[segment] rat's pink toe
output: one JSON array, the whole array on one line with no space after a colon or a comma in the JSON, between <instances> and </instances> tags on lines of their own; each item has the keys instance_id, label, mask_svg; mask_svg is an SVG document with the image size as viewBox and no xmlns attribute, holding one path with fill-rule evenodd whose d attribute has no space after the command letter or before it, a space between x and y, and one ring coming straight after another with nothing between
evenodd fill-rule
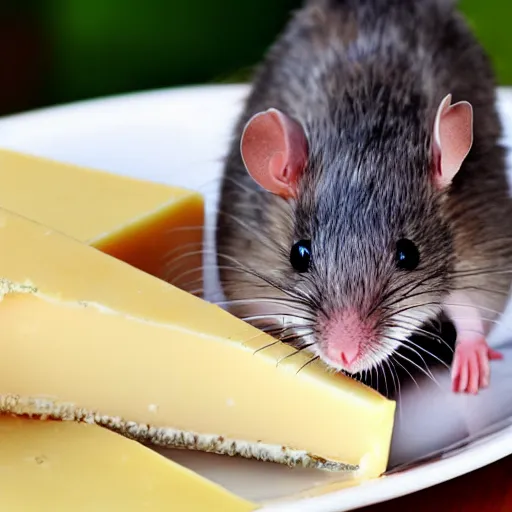
<instances>
[{"instance_id":1,"label":"rat's pink toe","mask_svg":"<svg viewBox=\"0 0 512 512\"><path fill-rule=\"evenodd\" d=\"M477 352L478 363L480 370L480 387L483 388L487 387L489 385L490 371L489 359L488 355L488 351L484 347L484 349Z\"/></svg>"},{"instance_id":2,"label":"rat's pink toe","mask_svg":"<svg viewBox=\"0 0 512 512\"><path fill-rule=\"evenodd\" d=\"M452 374L452 391L454 392L458 392L459 388L459 376L457 375Z\"/></svg>"},{"instance_id":3,"label":"rat's pink toe","mask_svg":"<svg viewBox=\"0 0 512 512\"><path fill-rule=\"evenodd\" d=\"M466 359L465 354L456 353L454 360L452 369L453 389L456 392L464 392L468 384L468 367Z\"/></svg>"},{"instance_id":4,"label":"rat's pink toe","mask_svg":"<svg viewBox=\"0 0 512 512\"><path fill-rule=\"evenodd\" d=\"M469 379L468 370L469 370L467 360L463 360L460 362L461 366L460 377L459 388L459 392L465 392L467 388Z\"/></svg>"},{"instance_id":5,"label":"rat's pink toe","mask_svg":"<svg viewBox=\"0 0 512 512\"><path fill-rule=\"evenodd\" d=\"M465 392L473 394L477 394L479 390L488 386L490 378L490 368L489 361L502 359L503 355L499 352L489 348L484 337L476 340L461 340L457 345L452 367L452 387L455 392Z\"/></svg>"},{"instance_id":6,"label":"rat's pink toe","mask_svg":"<svg viewBox=\"0 0 512 512\"><path fill-rule=\"evenodd\" d=\"M480 364L476 353L472 354L468 360L468 384L467 391L472 394L477 394L480 384L481 375L481 371Z\"/></svg>"},{"instance_id":7,"label":"rat's pink toe","mask_svg":"<svg viewBox=\"0 0 512 512\"><path fill-rule=\"evenodd\" d=\"M488 350L488 356L489 360L499 360L503 359L503 354L490 348Z\"/></svg>"}]
</instances>

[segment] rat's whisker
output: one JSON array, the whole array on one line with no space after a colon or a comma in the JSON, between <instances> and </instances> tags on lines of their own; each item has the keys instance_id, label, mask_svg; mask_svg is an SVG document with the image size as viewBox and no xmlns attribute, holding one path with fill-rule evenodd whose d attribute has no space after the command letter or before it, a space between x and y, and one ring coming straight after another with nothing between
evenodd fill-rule
<instances>
[{"instance_id":1,"label":"rat's whisker","mask_svg":"<svg viewBox=\"0 0 512 512\"><path fill-rule=\"evenodd\" d=\"M412 340L408 339L402 342L405 347L408 348L412 348L407 346L409 344L424 352L426 354L435 359L445 367L450 370L450 366L448 364L433 353L428 350L420 345L416 344ZM418 353L419 357L423 360L426 368L427 364L424 360L422 356Z\"/></svg>"},{"instance_id":2,"label":"rat's whisker","mask_svg":"<svg viewBox=\"0 0 512 512\"><path fill-rule=\"evenodd\" d=\"M378 297L374 302L373 307L369 309L368 313L366 315L365 319L368 320L376 310L380 308L385 302L395 291L400 289L409 283L405 282L400 285L383 296ZM387 278L383 288L385 290L388 285L391 278Z\"/></svg>"},{"instance_id":3,"label":"rat's whisker","mask_svg":"<svg viewBox=\"0 0 512 512\"><path fill-rule=\"evenodd\" d=\"M284 336L282 335L279 337L280 341L290 340L293 340L290 342L287 341L287 343L296 345L301 342L305 340L304 339L313 334L314 330L310 328L304 332L298 333L300 332L292 332L297 330L295 328L291 333Z\"/></svg>"},{"instance_id":4,"label":"rat's whisker","mask_svg":"<svg viewBox=\"0 0 512 512\"><path fill-rule=\"evenodd\" d=\"M307 366L315 361L317 361L319 358L319 356L316 356L314 357L304 364L297 370L296 374L297 374L301 371Z\"/></svg>"},{"instance_id":5,"label":"rat's whisker","mask_svg":"<svg viewBox=\"0 0 512 512\"><path fill-rule=\"evenodd\" d=\"M412 341L406 338L406 339L391 338L389 335L388 337L397 342L402 346L410 350L413 350L423 362L424 363L426 369L428 367L427 363L421 354L420 354L414 349L407 345L409 343L415 347L417 347L423 350L427 353L429 353L428 351L423 349L418 345Z\"/></svg>"},{"instance_id":6,"label":"rat's whisker","mask_svg":"<svg viewBox=\"0 0 512 512\"><path fill-rule=\"evenodd\" d=\"M483 275L492 275L507 274L512 273L512 269L504 269L488 268L486 269L477 269L475 270L471 269L459 271L453 271L452 274L456 277L471 277Z\"/></svg>"},{"instance_id":7,"label":"rat's whisker","mask_svg":"<svg viewBox=\"0 0 512 512\"><path fill-rule=\"evenodd\" d=\"M410 284L411 286L409 290L408 290L394 301L385 305L389 307L399 302L406 299L417 296L419 296L415 294L411 295L413 291L423 285L431 279L433 279L438 276L439 272L435 270L417 283L412 283L408 282L404 285L396 288L387 294L387 298L386 299L396 294L405 287L405 285ZM423 292L419 293L419 295L431 292L431 287L429 289ZM386 303L383 299L382 304Z\"/></svg>"},{"instance_id":8,"label":"rat's whisker","mask_svg":"<svg viewBox=\"0 0 512 512\"><path fill-rule=\"evenodd\" d=\"M261 347L253 352L253 356L254 355L261 351L276 345L282 342L280 340L276 340L275 342L268 344L262 347Z\"/></svg>"},{"instance_id":9,"label":"rat's whisker","mask_svg":"<svg viewBox=\"0 0 512 512\"><path fill-rule=\"evenodd\" d=\"M484 322L488 322L494 325L501 327L503 327L509 330L512 330L512 326L507 325L506 323L500 320L487 318L483 316L481 316L481 318ZM465 318L466 317L452 316L454 317L449 317L453 320L464 320Z\"/></svg>"},{"instance_id":10,"label":"rat's whisker","mask_svg":"<svg viewBox=\"0 0 512 512\"><path fill-rule=\"evenodd\" d=\"M240 287L240 279L222 279L222 290L231 290L234 288L237 292ZM260 290L264 290L268 293L272 292L268 290L269 286L265 281L259 282L250 281L251 288ZM305 304L305 301L301 298L296 298L291 296L287 296L289 299L296 300L298 303ZM287 298L279 294L278 298ZM242 277L242 283L243 281L243 276ZM276 287L271 287L274 289Z\"/></svg>"},{"instance_id":11,"label":"rat's whisker","mask_svg":"<svg viewBox=\"0 0 512 512\"><path fill-rule=\"evenodd\" d=\"M388 365L393 376L393 380L395 381L395 375L396 377L396 381L397 385L395 387L395 392L397 392L398 397L397 402L398 400L399 417L399 421L403 420L401 403L401 384L399 376L396 368L395 363L391 357L385 360Z\"/></svg>"},{"instance_id":12,"label":"rat's whisker","mask_svg":"<svg viewBox=\"0 0 512 512\"><path fill-rule=\"evenodd\" d=\"M297 349L292 353L287 355L280 359L277 363L277 365L281 364L282 362L283 361L296 355L313 345L314 345L312 342L311 344L305 345Z\"/></svg>"},{"instance_id":13,"label":"rat's whisker","mask_svg":"<svg viewBox=\"0 0 512 512\"><path fill-rule=\"evenodd\" d=\"M395 306L401 302L410 299L419 297L423 295L430 294L432 293L432 289L430 287L429 289L404 296L401 297L397 299L392 303L384 305L383 308L386 309L391 309L392 306Z\"/></svg>"},{"instance_id":14,"label":"rat's whisker","mask_svg":"<svg viewBox=\"0 0 512 512\"><path fill-rule=\"evenodd\" d=\"M430 339L437 341L441 343L446 342L440 336L436 334L421 328L412 322L408 322L400 318L396 318L393 322L383 324L384 327L395 329L397 328L419 333Z\"/></svg>"},{"instance_id":15,"label":"rat's whisker","mask_svg":"<svg viewBox=\"0 0 512 512\"><path fill-rule=\"evenodd\" d=\"M401 314L406 311L416 309L422 307L426 307L434 305L442 306L444 304L439 301L427 301L422 303L405 306L401 307L397 309L390 309L387 313L382 315L383 320L388 320L388 319Z\"/></svg>"},{"instance_id":16,"label":"rat's whisker","mask_svg":"<svg viewBox=\"0 0 512 512\"><path fill-rule=\"evenodd\" d=\"M308 349L316 344L316 342L312 341L307 340L311 333L301 334L302 335L291 336L284 338L280 340L285 344L300 349L300 351Z\"/></svg>"},{"instance_id":17,"label":"rat's whisker","mask_svg":"<svg viewBox=\"0 0 512 512\"><path fill-rule=\"evenodd\" d=\"M269 326L261 328L261 326L259 329L273 337L278 337L280 340L282 336L286 336L288 335L287 331L289 331L296 336L300 334L295 331L305 330L306 332L299 335L306 336L314 334L314 326L303 325L293 324L285 327L275 327Z\"/></svg>"},{"instance_id":18,"label":"rat's whisker","mask_svg":"<svg viewBox=\"0 0 512 512\"><path fill-rule=\"evenodd\" d=\"M245 270L236 267L226 266L219 266L212 264L205 264L187 270L179 274L173 278L172 283L178 286L183 277L185 277L200 271L204 272L208 270L216 270L217 268L222 269L233 271L245 272Z\"/></svg>"},{"instance_id":19,"label":"rat's whisker","mask_svg":"<svg viewBox=\"0 0 512 512\"><path fill-rule=\"evenodd\" d=\"M289 253L289 248L283 246L283 241L268 232L268 230L264 224L260 223L256 226L250 224L230 213L219 209L216 214L217 220L216 231L219 232L219 222L221 218L229 219L239 225L246 233L251 234L254 239L259 241L262 246L270 250L274 253L280 254L283 258L287 258ZM216 240L217 249L229 248L227 243L220 240Z\"/></svg>"},{"instance_id":20,"label":"rat's whisker","mask_svg":"<svg viewBox=\"0 0 512 512\"><path fill-rule=\"evenodd\" d=\"M256 320L272 319L289 318L293 318L305 321L306 322L315 322L314 318L302 317L296 314L289 313L276 313L272 314L270 313L268 314L261 314L249 316L241 317L242 321L250 322Z\"/></svg>"},{"instance_id":21,"label":"rat's whisker","mask_svg":"<svg viewBox=\"0 0 512 512\"><path fill-rule=\"evenodd\" d=\"M372 363L372 367L371 371L375 370L376 378L376 385L377 389L380 389L379 384L379 372L382 370L384 380L386 389L386 394L390 393L389 392L385 372L381 364L381 361L378 353L374 350L369 350L368 357Z\"/></svg>"},{"instance_id":22,"label":"rat's whisker","mask_svg":"<svg viewBox=\"0 0 512 512\"><path fill-rule=\"evenodd\" d=\"M243 184L240 180L236 180L231 177L228 174L224 173L219 177L214 179L209 182L209 186L215 185L217 188L217 196L220 192L222 190L223 182L229 182L233 185L240 188L243 191L249 194L254 196L258 196L258 192ZM219 158L217 163L223 164L225 163L226 155L222 156L224 157Z\"/></svg>"},{"instance_id":23,"label":"rat's whisker","mask_svg":"<svg viewBox=\"0 0 512 512\"><path fill-rule=\"evenodd\" d=\"M167 276L171 276L172 273L182 268L189 263L186 261L190 258L198 256L203 256L204 252L203 250L197 250L195 251L191 251L184 253L177 257L168 261L166 264L166 268ZM192 270L196 271L200 270L200 268L196 267Z\"/></svg>"},{"instance_id":24,"label":"rat's whisker","mask_svg":"<svg viewBox=\"0 0 512 512\"><path fill-rule=\"evenodd\" d=\"M204 281L202 277L182 283L178 285L175 283L167 276L167 279L163 279L163 280L176 287L183 290L192 295L198 296L202 296L206 290L203 286L194 288L190 288L190 287L198 284ZM210 302L212 301L207 301Z\"/></svg>"},{"instance_id":25,"label":"rat's whisker","mask_svg":"<svg viewBox=\"0 0 512 512\"><path fill-rule=\"evenodd\" d=\"M378 367L381 368L382 368L382 372L384 380L386 391L386 396L389 396L389 390L387 380L385 369L382 367Z\"/></svg>"},{"instance_id":26,"label":"rat's whisker","mask_svg":"<svg viewBox=\"0 0 512 512\"><path fill-rule=\"evenodd\" d=\"M396 325L390 324L386 324L393 327L403 327L399 324L404 324L412 330L432 339L445 344L453 353L453 349L449 345L446 340L443 339L442 336L436 334L417 326L414 322L405 320L403 318L412 320L416 320L415 319L404 314L402 314L395 318Z\"/></svg>"},{"instance_id":27,"label":"rat's whisker","mask_svg":"<svg viewBox=\"0 0 512 512\"><path fill-rule=\"evenodd\" d=\"M480 240L476 242L473 243L473 246L483 246L487 247L495 245L497 249L502 249L502 243L505 242L510 242L512 241L512 237L506 236L504 237L493 237L493 239L489 241L485 240Z\"/></svg>"},{"instance_id":28,"label":"rat's whisker","mask_svg":"<svg viewBox=\"0 0 512 512\"><path fill-rule=\"evenodd\" d=\"M395 375L394 375L388 360L386 359L384 359L382 364L386 364L389 370L389 372L393 382L393 392L395 393L397 390L397 385L395 379Z\"/></svg>"},{"instance_id":29,"label":"rat's whisker","mask_svg":"<svg viewBox=\"0 0 512 512\"><path fill-rule=\"evenodd\" d=\"M258 240L270 250L275 251L278 249L284 250L277 241L273 241L268 237L263 237L263 231L255 229L254 227L233 215L222 210L218 210L217 214L219 215L225 216L231 220L238 223L242 228L253 235Z\"/></svg>"},{"instance_id":30,"label":"rat's whisker","mask_svg":"<svg viewBox=\"0 0 512 512\"><path fill-rule=\"evenodd\" d=\"M162 258L164 261L168 261L173 263L177 261L183 256L187 256L189 253L185 253L177 258L173 258L173 255L179 253L185 249L194 249L201 248L205 245L203 241L198 241L196 242L192 242L180 245L165 253ZM205 250L201 249L201 253Z\"/></svg>"},{"instance_id":31,"label":"rat's whisker","mask_svg":"<svg viewBox=\"0 0 512 512\"><path fill-rule=\"evenodd\" d=\"M440 386L439 382L437 381L432 373L428 367L424 368L417 364L413 361L404 355L398 352L394 352L396 356L401 358L411 364L433 381L436 385ZM412 347L405 345L401 342L400 343L401 345L410 350L420 357L426 366L426 363L421 355Z\"/></svg>"},{"instance_id":32,"label":"rat's whisker","mask_svg":"<svg viewBox=\"0 0 512 512\"><path fill-rule=\"evenodd\" d=\"M473 308L488 312L493 314L497 316L499 316L503 313L493 309L475 304L469 304L451 303L445 302L444 304L448 306L466 308L474 309Z\"/></svg>"},{"instance_id":33,"label":"rat's whisker","mask_svg":"<svg viewBox=\"0 0 512 512\"><path fill-rule=\"evenodd\" d=\"M472 286L457 287L453 288L453 289L457 291L474 290L480 291L493 294L509 297L509 293L505 291L501 290L495 290L487 288L472 285Z\"/></svg>"},{"instance_id":34,"label":"rat's whisker","mask_svg":"<svg viewBox=\"0 0 512 512\"><path fill-rule=\"evenodd\" d=\"M219 253L222 257L227 259L233 262L241 267L241 271L247 274L257 278L263 281L269 285L289 296L296 299L301 300L308 303L308 305L311 304L311 297L308 296L303 292L300 289L298 294L296 290L285 289L284 287L278 285L270 279L262 275L257 272L242 265L239 261L232 257L221 253Z\"/></svg>"},{"instance_id":35,"label":"rat's whisker","mask_svg":"<svg viewBox=\"0 0 512 512\"><path fill-rule=\"evenodd\" d=\"M284 305L296 309L305 313L311 312L306 308L301 308L302 304L298 300L286 298L257 297L250 299L239 299L227 300L215 302L216 306L246 305L262 303L268 303L280 305Z\"/></svg>"},{"instance_id":36,"label":"rat's whisker","mask_svg":"<svg viewBox=\"0 0 512 512\"><path fill-rule=\"evenodd\" d=\"M430 287L426 290L418 293L419 294L412 294L413 291L430 280L435 278L439 275L439 271L436 270L427 275L425 278L416 283L412 283L408 281L396 287L389 292L381 299L379 304L370 311L373 312L380 307L387 309L403 300L428 293L432 293L432 287ZM395 295L400 291L408 285L411 285L410 289L403 294L398 297L394 300L390 302L386 303L387 300Z\"/></svg>"},{"instance_id":37,"label":"rat's whisker","mask_svg":"<svg viewBox=\"0 0 512 512\"><path fill-rule=\"evenodd\" d=\"M168 268L168 273L174 272L183 266L187 264L187 258L198 256L215 256L219 258L223 257L222 253L211 249L206 249L203 247L203 243L195 242L197 243L186 244L176 248L165 255L165 259L169 260L165 263ZM177 257L172 257L172 255L177 253L186 247L199 247L202 249L195 249L181 254ZM242 264L233 258L226 255L225 258L229 258L233 262L234 262L241 268L243 268Z\"/></svg>"},{"instance_id":38,"label":"rat's whisker","mask_svg":"<svg viewBox=\"0 0 512 512\"><path fill-rule=\"evenodd\" d=\"M482 317L483 322L488 322L499 327L503 327L512 332L512 327L508 325L504 322L499 320ZM473 332L481 335L484 336L485 334L482 330L474 329L469 329L465 328L464 330L468 332ZM455 316L451 318L454 320L465 320L465 317L461 317Z\"/></svg>"},{"instance_id":39,"label":"rat's whisker","mask_svg":"<svg viewBox=\"0 0 512 512\"><path fill-rule=\"evenodd\" d=\"M396 315L399 315L407 311L423 307L431 306L442 307L443 303L439 301L429 301L431 302L426 302L418 304L407 306L397 310L391 312L387 315L383 315L382 320L386 321Z\"/></svg>"},{"instance_id":40,"label":"rat's whisker","mask_svg":"<svg viewBox=\"0 0 512 512\"><path fill-rule=\"evenodd\" d=\"M442 331L442 324L440 319L438 318L440 317L434 317L429 320L428 323L435 329L436 333L439 333L439 335ZM407 318L412 318L405 315L403 315Z\"/></svg>"},{"instance_id":41,"label":"rat's whisker","mask_svg":"<svg viewBox=\"0 0 512 512\"><path fill-rule=\"evenodd\" d=\"M259 352L279 343L281 342L278 340L277 340L262 347L261 347L253 352L253 355ZM259 337L264 333L260 332L255 335L249 338L245 343L247 343Z\"/></svg>"},{"instance_id":42,"label":"rat's whisker","mask_svg":"<svg viewBox=\"0 0 512 512\"><path fill-rule=\"evenodd\" d=\"M420 387L417 382L414 378L412 374L407 370L407 368L402 365L398 360L394 359L394 355L395 356L398 354L396 352L390 356L390 360L399 365L410 377L415 384L419 391L420 389Z\"/></svg>"},{"instance_id":43,"label":"rat's whisker","mask_svg":"<svg viewBox=\"0 0 512 512\"><path fill-rule=\"evenodd\" d=\"M224 180L229 182L236 186L240 187L243 191L247 192L252 195L257 196L258 196L258 192L256 190L244 185L240 180L236 180L225 174L223 177Z\"/></svg>"},{"instance_id":44,"label":"rat's whisker","mask_svg":"<svg viewBox=\"0 0 512 512\"><path fill-rule=\"evenodd\" d=\"M204 287L196 288L188 290L188 287L193 284L198 282L199 281L203 281L202 279L194 280L190 282L180 285L185 289L187 289L188 293L192 294L193 295L198 295L202 296L205 292L205 288ZM218 295L218 292L216 292L215 295ZM208 300L208 302L213 302L210 300Z\"/></svg>"},{"instance_id":45,"label":"rat's whisker","mask_svg":"<svg viewBox=\"0 0 512 512\"><path fill-rule=\"evenodd\" d=\"M207 228L202 225L198 225L200 226L181 226L168 229L163 232L164 235L167 235L180 232L194 232L206 230L206 229Z\"/></svg>"},{"instance_id":46,"label":"rat's whisker","mask_svg":"<svg viewBox=\"0 0 512 512\"><path fill-rule=\"evenodd\" d=\"M213 265L202 265L201 267L194 269L190 269L173 278L173 284L176 286L180 286L180 281L186 276L198 271L200 268L204 271L209 269L218 270L216 269L238 272L247 274L257 278L294 299L302 300L303 304L309 298L303 297L274 283L269 279L250 269L244 268L241 266ZM235 258L233 258L223 255L228 259L234 261L235 265L241 265Z\"/></svg>"}]
</instances>

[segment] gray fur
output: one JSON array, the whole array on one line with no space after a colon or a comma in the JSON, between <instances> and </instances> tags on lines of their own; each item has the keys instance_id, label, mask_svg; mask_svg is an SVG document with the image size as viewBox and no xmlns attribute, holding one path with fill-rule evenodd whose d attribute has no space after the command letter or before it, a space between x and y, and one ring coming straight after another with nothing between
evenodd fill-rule
<instances>
[{"instance_id":1,"label":"gray fur","mask_svg":"<svg viewBox=\"0 0 512 512\"><path fill-rule=\"evenodd\" d=\"M236 128L225 169L218 222L217 239L224 291L229 299L301 296L300 314L290 306L302 323L313 323L315 334L304 339L321 343L323 321L342 306L353 306L365 316L380 304L379 328L383 335L387 332L383 314L424 302L432 305L413 309L418 325L439 311L439 304L454 287L487 288L494 290L482 303L501 312L511 281L509 273L460 279L457 272L469 268L512 269L512 227L503 149L498 144L501 128L495 106L495 83L489 60L450 0L312 0L296 12L255 75L252 89ZM249 176L240 158L240 139L243 126L252 115L272 107L279 109L303 124L309 145L309 163L302 180L297 201L285 201L261 189ZM474 108L474 143L471 151L447 194L439 195L429 177L432 161L432 127L439 102L450 92L454 102L467 99ZM395 242L403 236L414 241L420 249L421 265L413 272L396 270L394 259ZM312 239L314 266L308 274L297 274L290 265L289 252L294 241ZM384 343L372 349L368 367L381 360L397 345ZM230 309L241 317L257 310L252 305ZM415 286L422 295L403 300L403 293ZM251 273L228 269L234 266L250 269ZM268 313L282 311L274 306Z\"/></svg>"}]
</instances>

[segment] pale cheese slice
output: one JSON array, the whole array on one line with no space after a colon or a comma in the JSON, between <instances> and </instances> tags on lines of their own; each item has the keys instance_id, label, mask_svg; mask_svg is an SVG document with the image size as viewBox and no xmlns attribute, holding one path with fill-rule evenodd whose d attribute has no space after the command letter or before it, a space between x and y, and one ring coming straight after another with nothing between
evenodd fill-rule
<instances>
[{"instance_id":1,"label":"pale cheese slice","mask_svg":"<svg viewBox=\"0 0 512 512\"><path fill-rule=\"evenodd\" d=\"M255 510L260 507L235 495L223 488L134 441L128 439L99 426L75 422L43 421L0 415L0 509L7 512L85 512L140 511L157 512L164 511L197 512L203 511L246 512Z\"/></svg>"},{"instance_id":2,"label":"pale cheese slice","mask_svg":"<svg viewBox=\"0 0 512 512\"><path fill-rule=\"evenodd\" d=\"M0 303L0 410L18 413L30 412L60 418L93 421L136 439L157 444L232 454L295 465L357 471L360 477L378 476L386 469L396 404L350 378L328 372L324 365L291 348L215 306L83 244L6 210L0 210L0 274L3 278L3 299Z\"/></svg>"},{"instance_id":3,"label":"pale cheese slice","mask_svg":"<svg viewBox=\"0 0 512 512\"><path fill-rule=\"evenodd\" d=\"M0 150L0 206L42 223L78 240L91 245L146 272L173 283L190 292L197 290L200 295L202 283L201 277L204 206L202 197L199 193L184 189L59 162L48 159L7 150Z\"/></svg>"}]
</instances>

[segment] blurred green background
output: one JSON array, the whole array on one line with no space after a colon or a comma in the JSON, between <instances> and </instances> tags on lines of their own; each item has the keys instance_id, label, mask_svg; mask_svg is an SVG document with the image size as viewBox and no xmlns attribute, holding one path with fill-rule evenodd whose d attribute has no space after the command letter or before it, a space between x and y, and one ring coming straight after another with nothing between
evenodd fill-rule
<instances>
[{"instance_id":1,"label":"blurred green background","mask_svg":"<svg viewBox=\"0 0 512 512\"><path fill-rule=\"evenodd\" d=\"M299 6L302 0L134 0L0 0L0 60L2 69L0 84L0 115L88 98L142 90L188 84L243 81L284 25L291 10ZM512 18L512 0L461 0L460 7L493 60L500 84L512 84L512 38L508 21Z\"/></svg>"}]
</instances>

